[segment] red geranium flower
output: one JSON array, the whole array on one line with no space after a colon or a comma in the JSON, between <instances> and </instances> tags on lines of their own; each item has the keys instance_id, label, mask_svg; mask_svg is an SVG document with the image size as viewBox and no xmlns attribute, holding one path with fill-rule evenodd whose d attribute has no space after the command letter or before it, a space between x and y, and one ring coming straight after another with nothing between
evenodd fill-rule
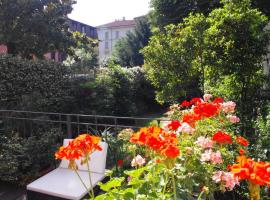
<instances>
[{"instance_id":1,"label":"red geranium flower","mask_svg":"<svg viewBox=\"0 0 270 200\"><path fill-rule=\"evenodd\" d=\"M184 101L180 104L182 108L183 107L188 107L192 104L186 100Z\"/></svg>"},{"instance_id":2,"label":"red geranium flower","mask_svg":"<svg viewBox=\"0 0 270 200\"><path fill-rule=\"evenodd\" d=\"M248 140L243 137L240 136L236 138L236 142L243 146L248 146L249 144Z\"/></svg>"},{"instance_id":3,"label":"red geranium flower","mask_svg":"<svg viewBox=\"0 0 270 200\"><path fill-rule=\"evenodd\" d=\"M171 145L169 146L163 150L162 151L161 153L164 155L166 155L168 157L172 158L176 158L180 153L179 149L175 146Z\"/></svg>"},{"instance_id":4,"label":"red geranium flower","mask_svg":"<svg viewBox=\"0 0 270 200\"><path fill-rule=\"evenodd\" d=\"M169 129L174 131L178 129L181 125L181 123L177 120L172 121L169 125L168 123L168 127Z\"/></svg>"},{"instance_id":5,"label":"red geranium flower","mask_svg":"<svg viewBox=\"0 0 270 200\"><path fill-rule=\"evenodd\" d=\"M219 112L220 106L219 104L209 103L201 103L197 105L194 108L194 113L202 117L207 117L207 118L217 115Z\"/></svg>"},{"instance_id":6,"label":"red geranium flower","mask_svg":"<svg viewBox=\"0 0 270 200\"><path fill-rule=\"evenodd\" d=\"M177 146L178 142L176 134L170 133L166 133L162 128L156 127L145 127L147 128L142 128L136 133L131 137L130 142L133 143L140 145L146 146L154 151L158 154L164 156L164 157L175 158L180 154L180 152ZM144 138L142 139L139 138Z\"/></svg>"},{"instance_id":7,"label":"red geranium flower","mask_svg":"<svg viewBox=\"0 0 270 200\"><path fill-rule=\"evenodd\" d=\"M245 150L241 148L239 151L240 156L241 155L244 155L245 154Z\"/></svg>"},{"instance_id":8,"label":"red geranium flower","mask_svg":"<svg viewBox=\"0 0 270 200\"><path fill-rule=\"evenodd\" d=\"M101 151L102 149L100 145L99 144L101 140L101 138L100 137L92 136L88 134L82 134L73 140L69 142L69 145L65 147L64 146L60 147L59 152L58 150L55 154L56 159L66 159L71 161L72 160L78 159L84 156L87 156L96 150Z\"/></svg>"},{"instance_id":9,"label":"red geranium flower","mask_svg":"<svg viewBox=\"0 0 270 200\"><path fill-rule=\"evenodd\" d=\"M200 103L203 102L201 98L195 97L197 98L194 98L190 101L191 105L195 104L195 105Z\"/></svg>"},{"instance_id":10,"label":"red geranium flower","mask_svg":"<svg viewBox=\"0 0 270 200\"><path fill-rule=\"evenodd\" d=\"M192 127L194 128L196 123L196 121L201 120L201 117L198 115L190 113L186 113L186 115L185 113L182 119L182 121L187 123Z\"/></svg>"},{"instance_id":11,"label":"red geranium flower","mask_svg":"<svg viewBox=\"0 0 270 200\"><path fill-rule=\"evenodd\" d=\"M123 160L117 160L117 163L118 167L122 167L123 165Z\"/></svg>"},{"instance_id":12,"label":"red geranium flower","mask_svg":"<svg viewBox=\"0 0 270 200\"><path fill-rule=\"evenodd\" d=\"M232 140L231 136L227 134L220 131L217 132L213 135L212 140L218 143L223 144L232 144Z\"/></svg>"},{"instance_id":13,"label":"red geranium flower","mask_svg":"<svg viewBox=\"0 0 270 200\"><path fill-rule=\"evenodd\" d=\"M213 102L214 103L218 104L219 103L223 103L224 101L224 99L219 97L218 97L214 99Z\"/></svg>"}]
</instances>

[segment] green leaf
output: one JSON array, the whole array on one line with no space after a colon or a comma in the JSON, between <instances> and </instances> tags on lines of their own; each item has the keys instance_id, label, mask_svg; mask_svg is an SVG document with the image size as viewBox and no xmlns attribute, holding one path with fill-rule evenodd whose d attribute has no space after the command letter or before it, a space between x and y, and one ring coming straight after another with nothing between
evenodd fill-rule
<instances>
[{"instance_id":1,"label":"green leaf","mask_svg":"<svg viewBox=\"0 0 270 200\"><path fill-rule=\"evenodd\" d=\"M136 178L132 178L131 181L129 181L128 185L140 185L146 182L146 180L141 180Z\"/></svg>"},{"instance_id":2,"label":"green leaf","mask_svg":"<svg viewBox=\"0 0 270 200\"><path fill-rule=\"evenodd\" d=\"M137 170L125 171L124 173L129 176L134 177L140 177L143 172L148 168L146 167L142 167L144 168L135 169Z\"/></svg>"},{"instance_id":3,"label":"green leaf","mask_svg":"<svg viewBox=\"0 0 270 200\"><path fill-rule=\"evenodd\" d=\"M100 183L99 185L102 190L107 192L108 191L109 191L113 188L120 187L125 178L123 177L119 178L114 178L109 181L108 182L104 184Z\"/></svg>"},{"instance_id":4,"label":"green leaf","mask_svg":"<svg viewBox=\"0 0 270 200\"><path fill-rule=\"evenodd\" d=\"M109 196L108 196L107 192L106 194L103 194L96 197L95 200L114 200L114 198Z\"/></svg>"}]
</instances>

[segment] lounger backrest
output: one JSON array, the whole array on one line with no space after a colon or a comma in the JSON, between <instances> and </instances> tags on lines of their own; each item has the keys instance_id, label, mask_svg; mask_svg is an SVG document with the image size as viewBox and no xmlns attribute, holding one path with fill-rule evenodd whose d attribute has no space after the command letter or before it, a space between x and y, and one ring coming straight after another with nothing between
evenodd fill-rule
<instances>
[{"instance_id":1,"label":"lounger backrest","mask_svg":"<svg viewBox=\"0 0 270 200\"><path fill-rule=\"evenodd\" d=\"M102 146L102 151L97 151L93 152L90 156L90 162L89 160L90 170L91 172L100 173L105 173L106 161L108 144L104 142L100 142L101 148ZM87 164L81 165L81 164L80 160L76 160L79 170L87 170ZM66 160L62 160L59 167L64 168L68 168L68 163L70 163ZM67 146L72 139L64 139L64 146Z\"/></svg>"}]
</instances>

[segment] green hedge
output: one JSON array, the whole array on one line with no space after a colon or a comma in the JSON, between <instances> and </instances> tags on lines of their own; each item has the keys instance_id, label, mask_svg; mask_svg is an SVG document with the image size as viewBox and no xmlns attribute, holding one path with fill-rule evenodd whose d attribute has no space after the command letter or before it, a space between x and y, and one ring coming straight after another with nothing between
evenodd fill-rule
<instances>
[{"instance_id":1,"label":"green hedge","mask_svg":"<svg viewBox=\"0 0 270 200\"><path fill-rule=\"evenodd\" d=\"M54 62L41 60L35 61L25 60L17 57L13 57L9 55L0 55L0 108L17 109L29 110L48 111L60 110L64 98L66 93L66 84L68 80L68 73L65 67L58 63Z\"/></svg>"},{"instance_id":2,"label":"green hedge","mask_svg":"<svg viewBox=\"0 0 270 200\"><path fill-rule=\"evenodd\" d=\"M57 149L57 147L61 145L57 143L59 141L60 133L59 129L52 129L45 131L41 131L33 136L26 138L19 136L19 133L14 132L4 133L0 133L0 181L12 182L17 184L24 185L30 182L35 179L41 174L43 170L50 168L55 162L54 153Z\"/></svg>"}]
</instances>

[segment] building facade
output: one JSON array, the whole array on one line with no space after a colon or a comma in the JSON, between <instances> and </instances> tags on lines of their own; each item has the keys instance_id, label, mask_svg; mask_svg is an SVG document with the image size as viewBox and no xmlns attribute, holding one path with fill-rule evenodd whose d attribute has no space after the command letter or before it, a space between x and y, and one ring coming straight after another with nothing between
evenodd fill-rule
<instances>
[{"instance_id":1,"label":"building facade","mask_svg":"<svg viewBox=\"0 0 270 200\"><path fill-rule=\"evenodd\" d=\"M96 27L99 41L99 62L101 63L106 62L111 55L114 50L114 47L117 41L121 38L125 37L126 35L129 31L133 31L135 27L135 21L133 20L127 20L124 18L121 20L116 20L113 22L101 25Z\"/></svg>"},{"instance_id":2,"label":"building facade","mask_svg":"<svg viewBox=\"0 0 270 200\"><path fill-rule=\"evenodd\" d=\"M69 19L69 29L71 32L75 32L77 31L84 34L89 37L94 39L98 39L97 30L95 27L79 22L71 19Z\"/></svg>"}]
</instances>

